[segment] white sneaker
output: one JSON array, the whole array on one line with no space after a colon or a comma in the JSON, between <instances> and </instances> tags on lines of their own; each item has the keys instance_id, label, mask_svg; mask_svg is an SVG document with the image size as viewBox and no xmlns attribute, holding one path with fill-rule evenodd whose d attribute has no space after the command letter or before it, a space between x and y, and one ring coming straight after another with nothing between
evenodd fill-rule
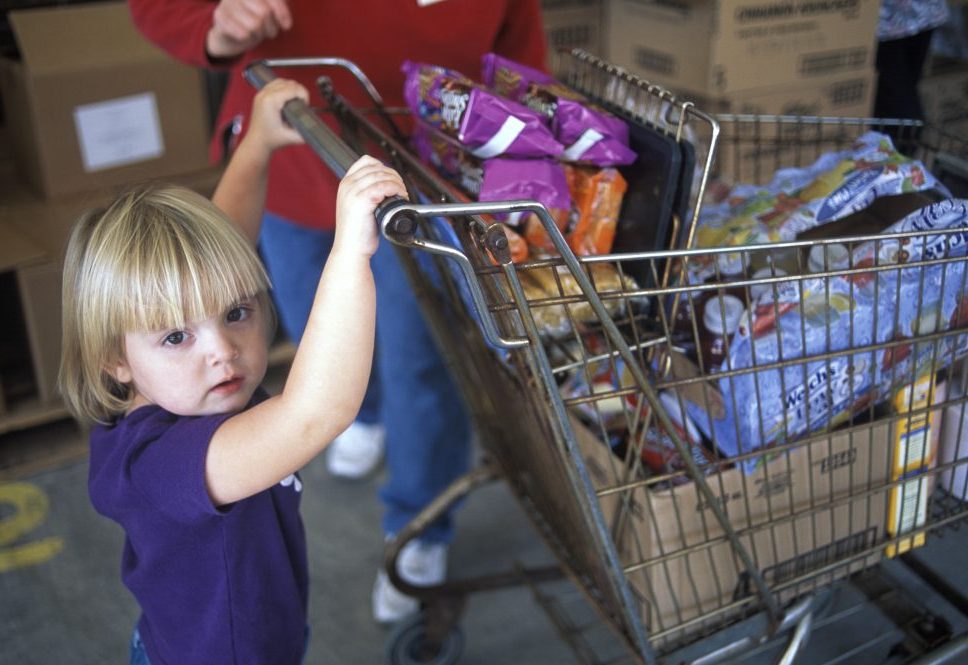
<instances>
[{"instance_id":1,"label":"white sneaker","mask_svg":"<svg viewBox=\"0 0 968 665\"><path fill-rule=\"evenodd\" d=\"M330 444L326 460L328 471L335 476L352 479L360 479L371 473L381 462L384 450L385 428L378 424L367 424L357 421L352 424Z\"/></svg>"},{"instance_id":2,"label":"white sneaker","mask_svg":"<svg viewBox=\"0 0 968 665\"><path fill-rule=\"evenodd\" d=\"M404 546L397 560L398 571L403 579L416 586L433 586L443 583L446 577L447 555L448 546L440 543L426 543L419 540L412 540ZM378 572L372 595L372 609L375 620L382 624L395 623L419 610L419 600L402 593L391 584L385 570L381 568Z\"/></svg>"}]
</instances>

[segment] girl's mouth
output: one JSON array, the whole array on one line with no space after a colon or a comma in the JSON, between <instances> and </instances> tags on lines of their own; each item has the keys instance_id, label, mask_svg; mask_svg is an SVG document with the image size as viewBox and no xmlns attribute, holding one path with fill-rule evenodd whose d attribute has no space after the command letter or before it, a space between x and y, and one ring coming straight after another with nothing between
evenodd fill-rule
<instances>
[{"instance_id":1,"label":"girl's mouth","mask_svg":"<svg viewBox=\"0 0 968 665\"><path fill-rule=\"evenodd\" d=\"M243 377L234 377L215 385L211 391L221 395L230 395L240 390L243 384Z\"/></svg>"}]
</instances>

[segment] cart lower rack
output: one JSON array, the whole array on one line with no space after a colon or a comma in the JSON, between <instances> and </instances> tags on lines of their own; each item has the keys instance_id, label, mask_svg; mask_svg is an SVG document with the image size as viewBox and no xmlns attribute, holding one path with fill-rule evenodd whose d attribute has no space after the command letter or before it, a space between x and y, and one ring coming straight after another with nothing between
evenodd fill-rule
<instances>
[{"instance_id":1,"label":"cart lower rack","mask_svg":"<svg viewBox=\"0 0 968 665\"><path fill-rule=\"evenodd\" d=\"M395 556L439 512L494 474L506 481L570 577L625 649L615 662L662 662L677 649L749 616L761 615L764 634L751 635L695 662L716 662L785 630L790 643L780 662L791 662L808 636L816 598L835 582L905 552L968 517L965 483L968 445L943 453L935 437L942 411L963 405L968 374L957 371L968 350L968 258L965 253L968 213L949 197L931 197L944 188L911 187L887 209L822 237L711 249L668 249L693 246L702 214L714 208L716 187L739 183L764 184L778 167L807 166L823 155L850 150L870 130L940 176L957 192L968 156L965 142L913 123L813 118L711 117L606 63L576 51L569 59L566 82L651 137L639 146L641 164L650 164L649 146L676 146L678 180L658 184L680 190L658 231L651 199L627 205L621 221L633 229L614 254L576 258L545 208L532 202L472 203L413 156L396 129L379 125L321 81L321 89L343 132L340 140L297 104L286 115L338 174L362 151L380 156L404 174L413 202L396 201L377 214L386 237L394 242L472 415L491 465L456 484L389 545L387 570L396 584L429 602L424 622L403 632L391 662L457 662L449 636L466 592L523 582L539 587L560 574L558 570L521 570L476 581L415 590L396 575ZM490 215L515 212L536 215L557 248L559 256L515 265L503 233ZM943 206L932 211L962 218L946 226L921 226L883 231L917 206ZM726 321L739 302L738 332L711 341L708 319ZM320 60L258 63L249 74L261 86L276 66L319 65ZM605 662L571 635L584 662ZM632 169L628 179L644 185L653 175Z\"/></svg>"}]
</instances>

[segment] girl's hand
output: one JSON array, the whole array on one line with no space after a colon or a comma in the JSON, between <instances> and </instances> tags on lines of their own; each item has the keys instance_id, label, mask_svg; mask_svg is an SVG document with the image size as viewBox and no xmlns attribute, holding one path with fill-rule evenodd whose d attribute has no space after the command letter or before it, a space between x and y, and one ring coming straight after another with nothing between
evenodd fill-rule
<instances>
[{"instance_id":1,"label":"girl's hand","mask_svg":"<svg viewBox=\"0 0 968 665\"><path fill-rule=\"evenodd\" d=\"M274 79L261 89L254 98L247 137L259 141L268 152L284 146L302 143L304 139L284 119L282 115L283 106L291 99L298 98L308 103L309 93L303 85L295 81L286 79Z\"/></svg>"},{"instance_id":2,"label":"girl's hand","mask_svg":"<svg viewBox=\"0 0 968 665\"><path fill-rule=\"evenodd\" d=\"M369 257L377 250L378 238L374 213L378 204L388 197L395 196L407 197L407 192L401 177L395 170L385 166L373 157L363 156L349 168L339 186L336 205L336 235L334 247L351 251L357 251Z\"/></svg>"}]
</instances>

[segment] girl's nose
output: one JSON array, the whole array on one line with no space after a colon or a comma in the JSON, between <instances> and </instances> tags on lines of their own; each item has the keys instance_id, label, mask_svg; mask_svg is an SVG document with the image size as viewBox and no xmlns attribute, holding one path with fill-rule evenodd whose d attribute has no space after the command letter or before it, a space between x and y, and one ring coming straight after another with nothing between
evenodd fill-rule
<instances>
[{"instance_id":1,"label":"girl's nose","mask_svg":"<svg viewBox=\"0 0 968 665\"><path fill-rule=\"evenodd\" d=\"M219 363L229 361L235 359L239 354L238 347L230 336L223 332L213 333L210 341L209 354L210 358L213 363Z\"/></svg>"}]
</instances>

